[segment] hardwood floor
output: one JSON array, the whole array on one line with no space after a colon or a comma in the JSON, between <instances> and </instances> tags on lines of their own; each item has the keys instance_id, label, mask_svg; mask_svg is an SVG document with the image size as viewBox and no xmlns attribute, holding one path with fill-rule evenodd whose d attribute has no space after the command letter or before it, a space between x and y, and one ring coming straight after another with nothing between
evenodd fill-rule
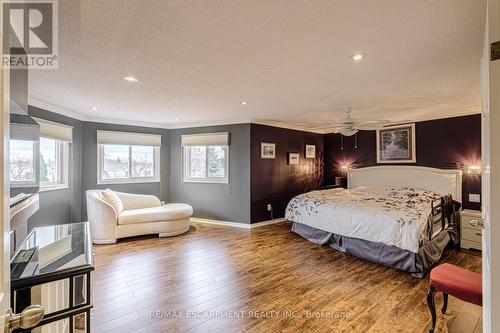
<instances>
[{"instance_id":1,"label":"hardwood floor","mask_svg":"<svg viewBox=\"0 0 500 333\"><path fill-rule=\"evenodd\" d=\"M94 307L91 322L92 332L236 332L240 331L259 332L426 332L430 317L425 300L428 287L428 278L419 279L398 271L382 267L339 252L326 246L319 246L311 243L290 231L290 224L286 222L249 230L211 225L194 224L189 234L171 238L142 237L120 241L115 245L95 246ZM481 308L450 297L447 315L439 314L436 332L481 332ZM481 268L481 257L468 252L454 250L445 254L443 260L479 272ZM442 299L439 294L436 298L437 307L441 307Z\"/></svg>"}]
</instances>

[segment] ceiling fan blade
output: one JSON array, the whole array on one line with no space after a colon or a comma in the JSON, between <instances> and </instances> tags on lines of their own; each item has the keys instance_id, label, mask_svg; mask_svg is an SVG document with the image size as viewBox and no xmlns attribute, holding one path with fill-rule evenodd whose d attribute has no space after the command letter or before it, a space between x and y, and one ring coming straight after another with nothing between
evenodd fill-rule
<instances>
[{"instance_id":1,"label":"ceiling fan blade","mask_svg":"<svg viewBox=\"0 0 500 333\"><path fill-rule=\"evenodd\" d=\"M391 123L391 121L387 120L374 120L362 119L358 119L360 120L356 120L356 123L360 125L367 125L378 126L385 125Z\"/></svg>"},{"instance_id":2,"label":"ceiling fan blade","mask_svg":"<svg viewBox=\"0 0 500 333\"><path fill-rule=\"evenodd\" d=\"M363 130L376 130L384 127L382 125L376 126L378 125L370 125L362 124L364 125L359 125L355 126L356 129Z\"/></svg>"},{"instance_id":3,"label":"ceiling fan blade","mask_svg":"<svg viewBox=\"0 0 500 333\"><path fill-rule=\"evenodd\" d=\"M400 121L391 122L388 124L384 124L383 127L394 126L402 125L406 125L414 123L416 121L410 120L404 120Z\"/></svg>"}]
</instances>

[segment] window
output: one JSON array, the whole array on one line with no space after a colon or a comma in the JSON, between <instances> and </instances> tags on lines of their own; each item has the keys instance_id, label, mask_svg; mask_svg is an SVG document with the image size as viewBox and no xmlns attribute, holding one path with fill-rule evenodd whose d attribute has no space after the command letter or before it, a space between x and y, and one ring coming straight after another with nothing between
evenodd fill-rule
<instances>
[{"instance_id":1,"label":"window","mask_svg":"<svg viewBox=\"0 0 500 333\"><path fill-rule=\"evenodd\" d=\"M184 182L196 182L219 183L228 183L228 146L190 146L184 148L184 163L185 167L184 174Z\"/></svg>"},{"instance_id":2,"label":"window","mask_svg":"<svg viewBox=\"0 0 500 333\"><path fill-rule=\"evenodd\" d=\"M10 175L9 177L11 182L17 185L25 184L28 186L36 185L37 181L36 169L35 167L37 160L35 155L36 149L36 141L20 140L10 140L10 162L9 171Z\"/></svg>"},{"instance_id":3,"label":"window","mask_svg":"<svg viewBox=\"0 0 500 333\"><path fill-rule=\"evenodd\" d=\"M109 183L123 183L146 182L159 182L159 147L149 146L126 145L114 144L99 144L99 162L98 183L102 184Z\"/></svg>"},{"instance_id":4,"label":"window","mask_svg":"<svg viewBox=\"0 0 500 333\"><path fill-rule=\"evenodd\" d=\"M40 140L40 186L41 190L57 189L62 188L68 188L68 172L69 150L69 143L51 138L41 137Z\"/></svg>"},{"instance_id":5,"label":"window","mask_svg":"<svg viewBox=\"0 0 500 333\"><path fill-rule=\"evenodd\" d=\"M213 133L209 134L182 135L184 173L184 182L224 183L229 183L229 138L228 133Z\"/></svg>"},{"instance_id":6,"label":"window","mask_svg":"<svg viewBox=\"0 0 500 333\"><path fill-rule=\"evenodd\" d=\"M72 142L72 134L73 128L70 126L53 122L38 118L33 118L39 125L40 132L39 147L37 147L37 158L36 162L39 166L38 171L38 177L40 189L42 191L54 190L68 188L69 169L70 157L70 145Z\"/></svg>"},{"instance_id":7,"label":"window","mask_svg":"<svg viewBox=\"0 0 500 333\"><path fill-rule=\"evenodd\" d=\"M160 166L159 162L160 158L161 135L153 134L107 131L97 130L98 156L98 167L97 184L122 183L160 182L159 172Z\"/></svg>"}]
</instances>

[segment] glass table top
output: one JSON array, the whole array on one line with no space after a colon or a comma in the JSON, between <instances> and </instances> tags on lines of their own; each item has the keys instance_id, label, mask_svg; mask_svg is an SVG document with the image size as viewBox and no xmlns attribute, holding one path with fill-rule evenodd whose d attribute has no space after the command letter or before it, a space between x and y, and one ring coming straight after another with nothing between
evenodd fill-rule
<instances>
[{"instance_id":1,"label":"glass table top","mask_svg":"<svg viewBox=\"0 0 500 333\"><path fill-rule=\"evenodd\" d=\"M11 281L14 282L17 280L40 277L46 275L76 270L80 268L85 269L93 266L92 257L92 249L89 225L87 222L42 227L38 227L33 230L24 241L11 259Z\"/></svg>"}]
</instances>

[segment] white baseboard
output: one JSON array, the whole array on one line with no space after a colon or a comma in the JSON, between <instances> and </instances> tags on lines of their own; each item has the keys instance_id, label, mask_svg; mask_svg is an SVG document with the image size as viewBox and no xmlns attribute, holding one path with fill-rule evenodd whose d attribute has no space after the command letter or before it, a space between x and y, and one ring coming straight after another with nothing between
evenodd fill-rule
<instances>
[{"instance_id":1,"label":"white baseboard","mask_svg":"<svg viewBox=\"0 0 500 333\"><path fill-rule=\"evenodd\" d=\"M268 220L250 224L250 228L256 228L268 225L279 223L287 221L285 218L278 218L276 219Z\"/></svg>"},{"instance_id":2,"label":"white baseboard","mask_svg":"<svg viewBox=\"0 0 500 333\"><path fill-rule=\"evenodd\" d=\"M285 218L281 218L270 220L260 222L251 224L225 221L200 218L191 217L192 222L206 224L219 225L223 226L240 228L247 229L251 229L260 227L273 224L280 223L286 221L286 219Z\"/></svg>"}]
</instances>

